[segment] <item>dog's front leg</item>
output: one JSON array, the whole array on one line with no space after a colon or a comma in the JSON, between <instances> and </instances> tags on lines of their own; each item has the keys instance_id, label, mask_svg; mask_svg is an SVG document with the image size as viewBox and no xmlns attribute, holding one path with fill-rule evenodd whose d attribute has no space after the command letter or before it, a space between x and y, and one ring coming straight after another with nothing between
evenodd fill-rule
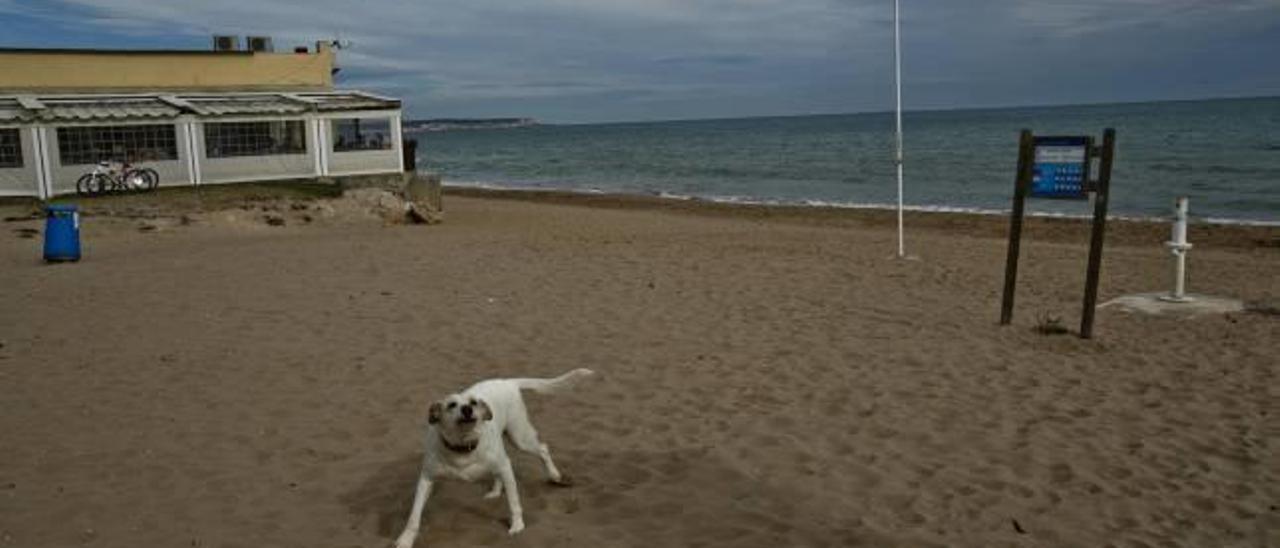
<instances>
[{"instance_id":1,"label":"dog's front leg","mask_svg":"<svg viewBox=\"0 0 1280 548\"><path fill-rule=\"evenodd\" d=\"M501 496L502 492L502 480L500 476L494 478L494 481L490 490L484 496L485 499L493 499Z\"/></svg>"},{"instance_id":2,"label":"dog's front leg","mask_svg":"<svg viewBox=\"0 0 1280 548\"><path fill-rule=\"evenodd\" d=\"M499 476L502 486L506 493L511 518L511 524L508 533L514 535L525 529L522 514L522 509L519 497L514 474L510 461L508 460L502 464L499 472Z\"/></svg>"},{"instance_id":3,"label":"dog's front leg","mask_svg":"<svg viewBox=\"0 0 1280 548\"><path fill-rule=\"evenodd\" d=\"M432 490L432 483L423 470L419 477L411 513L405 528L395 543L395 548L411 548L414 543L419 532L421 516L424 505Z\"/></svg>"}]
</instances>

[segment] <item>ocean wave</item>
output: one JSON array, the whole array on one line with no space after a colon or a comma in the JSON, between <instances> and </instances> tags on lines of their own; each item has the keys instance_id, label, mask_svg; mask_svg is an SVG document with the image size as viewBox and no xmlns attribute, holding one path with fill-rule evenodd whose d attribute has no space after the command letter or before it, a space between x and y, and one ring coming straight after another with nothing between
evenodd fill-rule
<instances>
[{"instance_id":1,"label":"ocean wave","mask_svg":"<svg viewBox=\"0 0 1280 548\"><path fill-rule=\"evenodd\" d=\"M658 191L652 194L660 198L683 201L689 201L696 200L698 197L691 195L671 193L666 191Z\"/></svg>"},{"instance_id":2,"label":"ocean wave","mask_svg":"<svg viewBox=\"0 0 1280 548\"><path fill-rule=\"evenodd\" d=\"M539 192L560 192L576 194L590 194L594 195L613 194L614 192L592 187L580 188L563 187L542 185L527 185L504 183L497 183L486 181L456 180L445 180L442 184L446 187L466 188L475 189L503 191L528 192L534 193Z\"/></svg>"},{"instance_id":3,"label":"ocean wave","mask_svg":"<svg viewBox=\"0 0 1280 548\"><path fill-rule=\"evenodd\" d=\"M1263 168L1245 167L1215 164L1211 164L1204 167L1203 171L1213 174L1248 175L1260 175L1269 174L1277 171L1269 168Z\"/></svg>"},{"instance_id":4,"label":"ocean wave","mask_svg":"<svg viewBox=\"0 0 1280 548\"><path fill-rule=\"evenodd\" d=\"M1280 171L1274 168L1265 166L1259 167L1213 164L1176 163L1154 163L1144 166L1148 171L1166 173L1184 174L1189 173L1203 173L1215 175L1234 175L1263 176L1275 174Z\"/></svg>"},{"instance_id":5,"label":"ocean wave","mask_svg":"<svg viewBox=\"0 0 1280 548\"><path fill-rule=\"evenodd\" d=\"M1209 216L1198 219L1207 224L1231 225L1244 226L1267 227L1280 227L1280 221L1272 221L1250 220L1234 219Z\"/></svg>"},{"instance_id":6,"label":"ocean wave","mask_svg":"<svg viewBox=\"0 0 1280 548\"><path fill-rule=\"evenodd\" d=\"M1184 173L1194 170L1197 166L1187 163L1155 163L1145 166L1149 171L1177 173Z\"/></svg>"}]
</instances>

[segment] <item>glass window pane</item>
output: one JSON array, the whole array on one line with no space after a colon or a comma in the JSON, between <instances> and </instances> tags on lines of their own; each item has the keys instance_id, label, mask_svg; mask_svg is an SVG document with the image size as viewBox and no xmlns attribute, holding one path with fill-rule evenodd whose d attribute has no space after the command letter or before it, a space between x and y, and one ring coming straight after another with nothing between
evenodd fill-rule
<instances>
[{"instance_id":1,"label":"glass window pane","mask_svg":"<svg viewBox=\"0 0 1280 548\"><path fill-rule=\"evenodd\" d=\"M62 165L81 165L109 161L135 163L154 161L174 160L178 159L175 127L171 124L152 124L148 125L59 127L57 132L60 161Z\"/></svg>"},{"instance_id":2,"label":"glass window pane","mask_svg":"<svg viewBox=\"0 0 1280 548\"><path fill-rule=\"evenodd\" d=\"M302 120L292 121L226 122L205 123L204 127L206 156L212 158L298 154L306 154L305 124Z\"/></svg>"},{"instance_id":3,"label":"glass window pane","mask_svg":"<svg viewBox=\"0 0 1280 548\"><path fill-rule=\"evenodd\" d=\"M391 128L391 120L387 118L350 118L332 120L333 148L334 152L377 150L389 150L393 148Z\"/></svg>"},{"instance_id":4,"label":"glass window pane","mask_svg":"<svg viewBox=\"0 0 1280 548\"><path fill-rule=\"evenodd\" d=\"M20 133L19 128L5 128L0 130L0 168L20 168L24 166L23 162Z\"/></svg>"}]
</instances>

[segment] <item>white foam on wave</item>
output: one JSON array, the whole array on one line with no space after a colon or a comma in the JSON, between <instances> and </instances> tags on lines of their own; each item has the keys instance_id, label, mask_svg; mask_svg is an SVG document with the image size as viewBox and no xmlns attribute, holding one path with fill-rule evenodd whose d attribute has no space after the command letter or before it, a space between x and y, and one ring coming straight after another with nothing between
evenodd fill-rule
<instances>
[{"instance_id":1,"label":"white foam on wave","mask_svg":"<svg viewBox=\"0 0 1280 548\"><path fill-rule=\"evenodd\" d=\"M655 194L659 198L682 201L687 201L696 200L697 197L690 195L672 193L665 191L659 191Z\"/></svg>"},{"instance_id":2,"label":"white foam on wave","mask_svg":"<svg viewBox=\"0 0 1280 548\"><path fill-rule=\"evenodd\" d=\"M445 180L442 185L446 187L464 188L494 190L527 190L531 191L539 189L524 187L520 187L505 185L482 181Z\"/></svg>"},{"instance_id":3,"label":"white foam on wave","mask_svg":"<svg viewBox=\"0 0 1280 548\"><path fill-rule=\"evenodd\" d=\"M574 194L583 194L602 195L614 193L603 189L591 187L583 188L575 188L529 185L495 183L486 181L452 180L445 180L442 185L446 187L522 192L558 192Z\"/></svg>"},{"instance_id":4,"label":"white foam on wave","mask_svg":"<svg viewBox=\"0 0 1280 548\"><path fill-rule=\"evenodd\" d=\"M1273 227L1280 227L1280 221L1264 221L1258 220L1236 219L1213 217L1203 217L1202 222L1210 224L1237 225L1244 226Z\"/></svg>"}]
</instances>

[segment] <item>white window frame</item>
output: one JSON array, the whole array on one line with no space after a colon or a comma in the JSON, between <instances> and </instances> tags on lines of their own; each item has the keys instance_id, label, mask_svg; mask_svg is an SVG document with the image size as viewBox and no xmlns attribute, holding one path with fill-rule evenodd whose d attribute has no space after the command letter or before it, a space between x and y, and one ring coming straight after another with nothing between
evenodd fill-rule
<instances>
[{"instance_id":1,"label":"white window frame","mask_svg":"<svg viewBox=\"0 0 1280 548\"><path fill-rule=\"evenodd\" d=\"M52 154L48 154L52 143L56 141L58 148L58 167L93 166L93 163L79 164L71 164L65 163L61 153L61 140L57 138L57 129L65 128L120 127L143 126L174 126L175 159L148 160L143 162L182 162L182 133L178 127L181 122L176 118L161 118L157 119L100 120L90 120L67 123L55 123L42 126L45 130L43 147L50 159Z\"/></svg>"},{"instance_id":2,"label":"white window frame","mask_svg":"<svg viewBox=\"0 0 1280 548\"><path fill-rule=\"evenodd\" d=\"M351 176L393 173L386 169L344 172L334 175L331 168L331 156L336 153L333 150L332 119L361 118L391 118L391 127L393 146L391 150L369 151L349 151L342 154L377 153L395 152L397 157L398 172L404 172L403 150L402 119L403 113L401 109L380 109L376 110L362 110L321 112L316 114L316 121L323 136L325 146L319 151L324 155L323 162L323 176Z\"/></svg>"},{"instance_id":3,"label":"white window frame","mask_svg":"<svg viewBox=\"0 0 1280 548\"><path fill-rule=\"evenodd\" d=\"M311 154L312 143L308 125L309 120L303 116L294 117L261 117L209 118L201 119L199 124L201 153L209 160L227 160L239 158L265 158L279 156L301 156ZM229 123L239 124L252 123L271 123L274 122L299 122L303 124L304 145L302 152L293 152L274 154L257 154L235 155L212 157L207 155L207 131L209 125Z\"/></svg>"}]
</instances>

